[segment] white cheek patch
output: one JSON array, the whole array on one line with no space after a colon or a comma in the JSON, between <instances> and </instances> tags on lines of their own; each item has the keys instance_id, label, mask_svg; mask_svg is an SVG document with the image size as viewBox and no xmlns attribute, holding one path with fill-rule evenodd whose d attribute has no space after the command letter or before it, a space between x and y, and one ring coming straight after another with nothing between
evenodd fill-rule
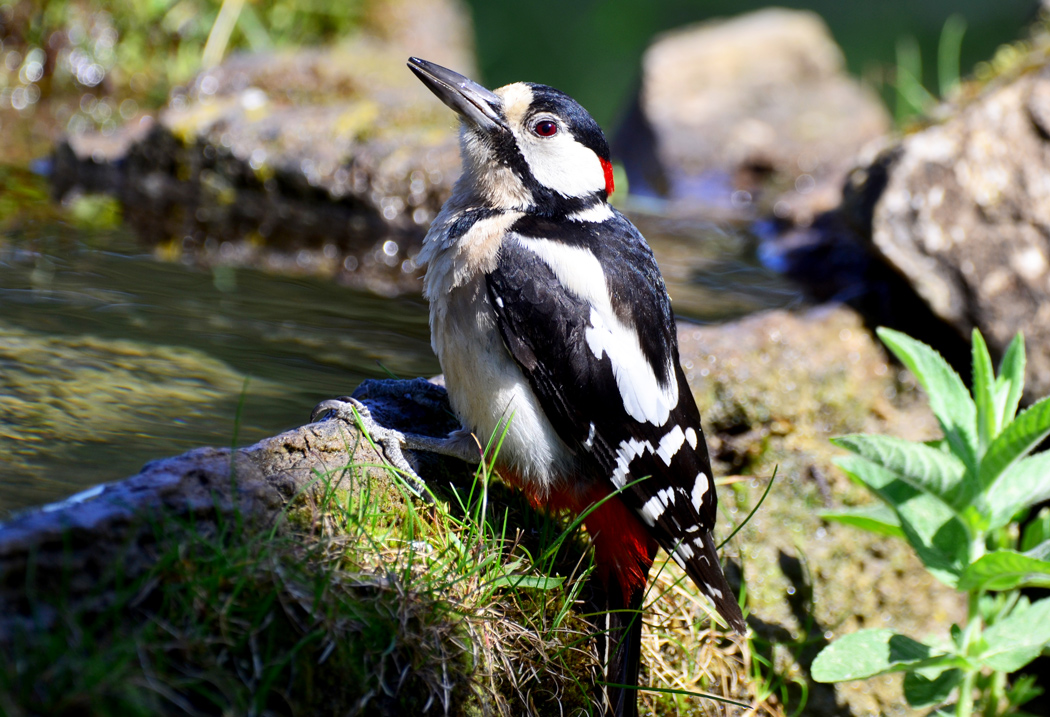
<instances>
[{"instance_id":1,"label":"white cheek patch","mask_svg":"<svg viewBox=\"0 0 1050 717\"><path fill-rule=\"evenodd\" d=\"M585 330L585 339L596 360L608 355L624 409L634 420L660 426L666 423L671 410L678 404L678 387L673 366L670 362L666 369L669 380L667 385L662 385L641 348L637 332L620 321L613 310L603 270L595 255L588 249L543 239L519 237L520 245L538 255L550 268L565 289L591 304L590 326Z\"/></svg>"},{"instance_id":2,"label":"white cheek patch","mask_svg":"<svg viewBox=\"0 0 1050 717\"><path fill-rule=\"evenodd\" d=\"M548 138L535 137L526 129L516 133L520 150L535 179L542 185L566 197L582 197L605 190L605 172L600 160L593 150L579 143L567 130L560 128L558 133Z\"/></svg>"}]
</instances>

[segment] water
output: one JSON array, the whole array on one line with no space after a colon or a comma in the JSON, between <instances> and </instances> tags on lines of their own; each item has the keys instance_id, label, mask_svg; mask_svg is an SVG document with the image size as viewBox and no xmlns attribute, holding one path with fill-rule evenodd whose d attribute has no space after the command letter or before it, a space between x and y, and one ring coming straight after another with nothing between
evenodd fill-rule
<instances>
[{"instance_id":1,"label":"water","mask_svg":"<svg viewBox=\"0 0 1050 717\"><path fill-rule=\"evenodd\" d=\"M63 209L50 204L42 178L0 167L0 515L63 497L95 484L131 476L150 460L208 445L244 445L304 423L319 400L350 393L364 378L431 376L441 371L429 345L426 302L417 294L390 299L339 286L320 278L280 276L250 269L222 267L211 271L159 260L127 229L100 221L90 202ZM739 231L691 222L673 222L654 216L637 216L637 220L659 256L677 314L710 322L799 301L799 292L754 261L752 239Z\"/></svg>"}]
</instances>

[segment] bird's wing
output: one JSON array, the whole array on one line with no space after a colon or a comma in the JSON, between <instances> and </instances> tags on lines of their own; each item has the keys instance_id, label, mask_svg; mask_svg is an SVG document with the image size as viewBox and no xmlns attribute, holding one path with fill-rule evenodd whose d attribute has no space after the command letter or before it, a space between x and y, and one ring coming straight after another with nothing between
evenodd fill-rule
<instances>
[{"instance_id":1,"label":"bird's wing","mask_svg":"<svg viewBox=\"0 0 1050 717\"><path fill-rule=\"evenodd\" d=\"M718 504L699 412L678 362L674 321L664 285L650 249L632 225L616 213L616 221L597 223L550 222L530 217L520 219L501 248L497 268L488 276L487 287L504 343L528 379L549 420L590 473L622 491L620 497L650 529L653 536L711 598L734 627L742 628L742 618L720 570L711 536ZM612 276L602 271L602 266L621 269Z\"/></svg>"}]
</instances>

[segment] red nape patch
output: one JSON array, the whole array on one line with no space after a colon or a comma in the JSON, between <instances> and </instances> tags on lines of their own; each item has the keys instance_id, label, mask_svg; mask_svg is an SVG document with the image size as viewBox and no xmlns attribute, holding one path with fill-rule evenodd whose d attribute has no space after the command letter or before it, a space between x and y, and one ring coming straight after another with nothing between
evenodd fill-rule
<instances>
[{"instance_id":1,"label":"red nape patch","mask_svg":"<svg viewBox=\"0 0 1050 717\"><path fill-rule=\"evenodd\" d=\"M620 585L625 603L629 603L632 596L646 585L649 571L658 545L638 518L618 497L614 496L605 501L585 518L584 523L592 538L595 554L595 566L599 578L607 587L612 577ZM574 515L578 515L604 498L609 493L598 486L594 487L582 496L570 489L551 493L543 499L526 490L529 500L537 508L544 507L552 511L567 509Z\"/></svg>"},{"instance_id":2,"label":"red nape patch","mask_svg":"<svg viewBox=\"0 0 1050 717\"><path fill-rule=\"evenodd\" d=\"M600 159L600 162L603 169L605 181L605 185L607 196L611 196L614 191L613 169L611 164L608 160Z\"/></svg>"}]
</instances>

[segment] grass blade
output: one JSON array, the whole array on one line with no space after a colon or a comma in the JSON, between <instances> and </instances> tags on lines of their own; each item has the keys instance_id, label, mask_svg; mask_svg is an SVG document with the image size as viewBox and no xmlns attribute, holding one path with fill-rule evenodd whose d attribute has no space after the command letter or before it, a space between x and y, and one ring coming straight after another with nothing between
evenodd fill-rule
<instances>
[{"instance_id":1,"label":"grass blade","mask_svg":"<svg viewBox=\"0 0 1050 717\"><path fill-rule=\"evenodd\" d=\"M761 506L768 495L777 475L778 466L775 466L773 473L759 501L740 524L736 526L732 532L717 546L716 550L721 550L723 546L729 542L750 520Z\"/></svg>"}]
</instances>

